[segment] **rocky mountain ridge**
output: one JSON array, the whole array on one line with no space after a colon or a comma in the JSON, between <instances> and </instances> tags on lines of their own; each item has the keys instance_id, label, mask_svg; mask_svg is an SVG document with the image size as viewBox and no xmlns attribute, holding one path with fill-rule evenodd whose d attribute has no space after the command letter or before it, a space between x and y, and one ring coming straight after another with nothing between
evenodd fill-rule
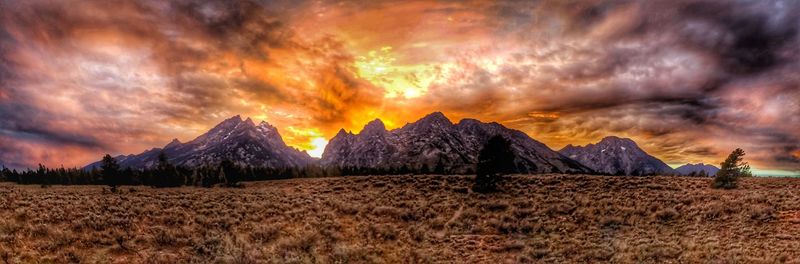
<instances>
[{"instance_id":1,"label":"rocky mountain ridge","mask_svg":"<svg viewBox=\"0 0 800 264\"><path fill-rule=\"evenodd\" d=\"M433 169L442 166L444 171L451 173L468 173L473 172L479 150L493 135L502 135L512 142L512 150L517 156L515 162L520 172L531 173L591 173L590 169L554 151L520 131L509 129L497 123L484 123L474 119L464 119L455 124L439 112L434 112L415 122L407 124L400 128L388 131L380 119L369 122L360 133L356 134L342 130L327 144L321 160L321 165L345 167L368 168L396 168L405 167L415 170Z\"/></svg>"}]
</instances>

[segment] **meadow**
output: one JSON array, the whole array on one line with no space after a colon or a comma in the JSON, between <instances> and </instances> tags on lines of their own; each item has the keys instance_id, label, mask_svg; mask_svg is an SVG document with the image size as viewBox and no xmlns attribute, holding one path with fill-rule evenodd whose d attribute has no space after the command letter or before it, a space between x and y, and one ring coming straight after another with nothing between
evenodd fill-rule
<instances>
[{"instance_id":1,"label":"meadow","mask_svg":"<svg viewBox=\"0 0 800 264\"><path fill-rule=\"evenodd\" d=\"M711 190L709 178L580 176L572 175L507 175L499 193L484 194L471 192L472 176L417 175L413 176L371 176L281 180L246 183L244 188L154 188L139 186L123 186L120 193L110 193L105 186L51 186L0 184L0 262L5 263L543 263L566 262L665 263L767 263L800 262L800 179L768 178L744 178L737 190Z\"/></svg>"}]
</instances>

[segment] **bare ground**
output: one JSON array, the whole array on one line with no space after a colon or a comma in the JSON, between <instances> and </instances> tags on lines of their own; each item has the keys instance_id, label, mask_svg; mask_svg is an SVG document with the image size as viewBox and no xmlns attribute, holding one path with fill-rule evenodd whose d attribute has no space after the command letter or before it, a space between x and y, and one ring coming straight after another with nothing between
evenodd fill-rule
<instances>
[{"instance_id":1,"label":"bare ground","mask_svg":"<svg viewBox=\"0 0 800 264\"><path fill-rule=\"evenodd\" d=\"M704 263L765 263L800 262L800 179L743 179L738 190L715 190L708 188L710 179L666 177L624 177L536 175L507 177L501 193L479 194L469 191L473 176L381 176L286 180L250 183L244 189L202 188L153 189L145 187L123 187L124 194L110 194L98 186L56 186L45 188L0 183L0 263L56 262L107 263L525 263L533 262Z\"/></svg>"}]
</instances>

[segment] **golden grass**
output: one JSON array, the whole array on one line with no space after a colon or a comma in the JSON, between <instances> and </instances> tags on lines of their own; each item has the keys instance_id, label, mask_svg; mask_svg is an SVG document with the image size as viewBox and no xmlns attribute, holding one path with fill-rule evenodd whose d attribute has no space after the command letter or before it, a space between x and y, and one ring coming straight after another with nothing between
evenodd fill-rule
<instances>
[{"instance_id":1,"label":"golden grass","mask_svg":"<svg viewBox=\"0 0 800 264\"><path fill-rule=\"evenodd\" d=\"M458 176L382 176L287 180L251 183L242 189L228 189L123 187L124 194L111 194L96 186L54 186L49 188L0 184L0 263L56 262L113 263L470 263L588 262L653 263L671 262L766 263L799 261L800 252L800 179L743 179L737 190L716 190L708 188L710 179L663 177L622 177L540 175L536 176L510 176L503 184L504 193L479 194L468 191L474 177Z\"/></svg>"}]
</instances>

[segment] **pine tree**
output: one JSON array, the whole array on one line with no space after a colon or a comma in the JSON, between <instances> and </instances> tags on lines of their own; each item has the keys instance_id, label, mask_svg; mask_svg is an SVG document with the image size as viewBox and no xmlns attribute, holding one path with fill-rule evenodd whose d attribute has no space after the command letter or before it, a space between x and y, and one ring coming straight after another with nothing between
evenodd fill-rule
<instances>
[{"instance_id":1,"label":"pine tree","mask_svg":"<svg viewBox=\"0 0 800 264\"><path fill-rule=\"evenodd\" d=\"M0 181L10 181L10 176L11 172L3 165L1 170L0 171Z\"/></svg>"},{"instance_id":2,"label":"pine tree","mask_svg":"<svg viewBox=\"0 0 800 264\"><path fill-rule=\"evenodd\" d=\"M226 183L227 185L227 177L224 169L220 168L219 171L218 177L217 177L215 185L217 183ZM212 186L215 184L211 184Z\"/></svg>"},{"instance_id":3,"label":"pine tree","mask_svg":"<svg viewBox=\"0 0 800 264\"><path fill-rule=\"evenodd\" d=\"M442 158L440 157L434 168L434 174L443 175L446 173L444 164Z\"/></svg>"},{"instance_id":4,"label":"pine tree","mask_svg":"<svg viewBox=\"0 0 800 264\"><path fill-rule=\"evenodd\" d=\"M179 174L177 168L169 162L168 158L164 152L160 152L158 158L158 163L156 169L157 175L155 175L156 179L154 179L156 187L179 187L184 183L183 178Z\"/></svg>"},{"instance_id":5,"label":"pine tree","mask_svg":"<svg viewBox=\"0 0 800 264\"><path fill-rule=\"evenodd\" d=\"M732 189L737 187L738 178L743 177L748 177L752 176L749 165L745 162L743 162L743 157L745 153L742 149L738 148L732 152L721 165L721 167L713 181L712 186L713 188Z\"/></svg>"},{"instance_id":6,"label":"pine tree","mask_svg":"<svg viewBox=\"0 0 800 264\"><path fill-rule=\"evenodd\" d=\"M420 174L429 174L430 172L430 170L428 164L426 163L427 164L423 164L420 170Z\"/></svg>"},{"instance_id":7,"label":"pine tree","mask_svg":"<svg viewBox=\"0 0 800 264\"><path fill-rule=\"evenodd\" d=\"M44 188L48 187L50 184L50 179L48 171L44 165L40 164L38 164L38 168L36 172L36 180L35 178L33 182L41 184L41 187Z\"/></svg>"},{"instance_id":8,"label":"pine tree","mask_svg":"<svg viewBox=\"0 0 800 264\"><path fill-rule=\"evenodd\" d=\"M119 174L120 168L116 160L108 154L103 157L101 167L103 180L107 185L111 187L111 192L116 194L117 190L117 186L119 185Z\"/></svg>"},{"instance_id":9,"label":"pine tree","mask_svg":"<svg viewBox=\"0 0 800 264\"><path fill-rule=\"evenodd\" d=\"M511 149L511 145L510 141L503 137L498 135L493 137L485 144L478 157L477 172L475 184L472 189L479 192L487 192L496 191L498 183L504 174L516 172L516 167L514 162L515 156Z\"/></svg>"},{"instance_id":10,"label":"pine tree","mask_svg":"<svg viewBox=\"0 0 800 264\"><path fill-rule=\"evenodd\" d=\"M227 186L232 187L239 186L239 183L244 180L243 175L239 168L231 161L226 159L222 161L220 165L220 169L224 175L223 177L225 182Z\"/></svg>"}]
</instances>

